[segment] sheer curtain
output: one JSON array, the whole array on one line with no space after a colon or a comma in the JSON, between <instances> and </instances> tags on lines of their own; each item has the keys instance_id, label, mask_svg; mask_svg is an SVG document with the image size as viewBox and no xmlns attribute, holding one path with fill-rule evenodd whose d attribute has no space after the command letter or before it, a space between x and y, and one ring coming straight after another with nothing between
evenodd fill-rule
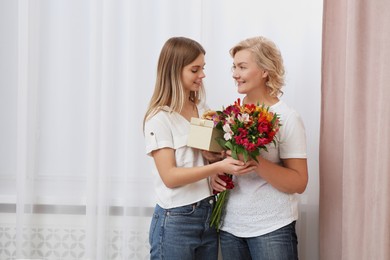
<instances>
[{"instance_id":1,"label":"sheer curtain","mask_svg":"<svg viewBox=\"0 0 390 260\"><path fill-rule=\"evenodd\" d=\"M153 89L157 58L162 45L168 37L180 35L198 40L206 49L206 88L209 107L218 108L234 101L237 97L230 71L232 61L228 53L231 46L247 37L263 35L273 39L281 49L287 70L287 82L283 99L302 114L307 129L310 179L307 191L302 195L300 218L298 224L300 259L318 259L318 158L322 1L301 0L290 3L283 1L253 1L191 0L187 1L175 0L159 1L109 0L61 0L55 1L1 0L0 5L0 171L0 259L34 258L39 259L148 259L148 226L154 202L149 158L145 156L142 129L142 118Z\"/></svg>"},{"instance_id":2,"label":"sheer curtain","mask_svg":"<svg viewBox=\"0 0 390 260\"><path fill-rule=\"evenodd\" d=\"M390 1L352 1L326 0L324 6L322 105L320 155L321 192L320 199L320 255L323 260L346 259L390 259L390 205L389 201L390 193L390 160L390 138L389 134L390 122L389 84L390 80L390 52L388 47L390 42L390 33L386 26L390 21Z\"/></svg>"}]
</instances>

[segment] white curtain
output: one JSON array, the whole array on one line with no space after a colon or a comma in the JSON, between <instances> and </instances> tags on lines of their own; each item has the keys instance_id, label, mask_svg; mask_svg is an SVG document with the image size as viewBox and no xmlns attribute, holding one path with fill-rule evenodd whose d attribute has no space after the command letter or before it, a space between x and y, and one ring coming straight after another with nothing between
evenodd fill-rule
<instances>
[{"instance_id":1,"label":"white curtain","mask_svg":"<svg viewBox=\"0 0 390 260\"><path fill-rule=\"evenodd\" d=\"M302 114L307 130L310 178L307 190L301 197L301 208L298 226L300 259L318 259L318 156L320 101L320 72L322 13L322 1L302 0L290 1L162 0L137 1L133 0L0 0L0 259L34 258L39 259L148 259L148 226L154 202L149 158L145 156L142 129L142 119L153 89L158 55L163 43L171 36L186 36L199 41L206 49L206 76L205 83L209 107L216 108L232 103L238 96L230 72L232 61L228 52L233 45L244 38L263 35L275 41L283 53L287 74L287 84L282 98Z\"/></svg>"}]
</instances>

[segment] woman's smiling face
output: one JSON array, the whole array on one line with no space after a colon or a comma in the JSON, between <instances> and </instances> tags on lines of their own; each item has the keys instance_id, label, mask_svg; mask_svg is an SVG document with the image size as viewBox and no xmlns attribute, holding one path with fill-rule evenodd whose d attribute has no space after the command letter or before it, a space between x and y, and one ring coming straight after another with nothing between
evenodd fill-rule
<instances>
[{"instance_id":1,"label":"woman's smiling face","mask_svg":"<svg viewBox=\"0 0 390 260\"><path fill-rule=\"evenodd\" d=\"M202 81L205 76L204 69L205 63L204 58L205 60L205 56L201 53L194 61L183 68L182 73L182 81L184 89L186 92L195 91L199 91L202 85Z\"/></svg>"},{"instance_id":2,"label":"woman's smiling face","mask_svg":"<svg viewBox=\"0 0 390 260\"><path fill-rule=\"evenodd\" d=\"M258 67L251 52L245 49L237 52L234 56L233 60L232 75L236 82L237 87L240 94L247 94L257 89L266 82L267 74L264 70Z\"/></svg>"}]
</instances>

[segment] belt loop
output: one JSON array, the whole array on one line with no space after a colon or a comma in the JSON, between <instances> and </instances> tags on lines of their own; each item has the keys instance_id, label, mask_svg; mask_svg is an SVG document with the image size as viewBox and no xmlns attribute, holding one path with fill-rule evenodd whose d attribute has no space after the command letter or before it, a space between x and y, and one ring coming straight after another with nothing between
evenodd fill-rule
<instances>
[{"instance_id":1,"label":"belt loop","mask_svg":"<svg viewBox=\"0 0 390 260\"><path fill-rule=\"evenodd\" d=\"M197 201L199 202L196 202L192 204L194 210L196 207L200 207L199 206L201 202L202 201Z\"/></svg>"}]
</instances>

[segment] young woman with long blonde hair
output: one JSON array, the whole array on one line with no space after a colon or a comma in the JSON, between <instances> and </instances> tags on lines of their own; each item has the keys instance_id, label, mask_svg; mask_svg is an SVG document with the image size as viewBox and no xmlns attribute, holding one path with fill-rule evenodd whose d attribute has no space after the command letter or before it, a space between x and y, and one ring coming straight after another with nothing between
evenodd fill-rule
<instances>
[{"instance_id":1,"label":"young woman with long blonde hair","mask_svg":"<svg viewBox=\"0 0 390 260\"><path fill-rule=\"evenodd\" d=\"M152 171L155 177L155 187L157 202L151 223L149 236L151 259L208 259L216 260L218 256L218 237L215 228L210 227L210 218L215 200L210 188L208 177L220 173L227 172L238 175L246 173L254 169L252 165L235 160L230 157L212 164L208 164L200 150L186 146L190 125L190 117L198 117L205 111L203 78L205 77L204 69L205 63L205 50L199 43L191 39L183 37L174 37L169 39L162 48L158 62L155 89L144 119L144 131L146 147L146 153L153 158Z\"/></svg>"}]
</instances>

